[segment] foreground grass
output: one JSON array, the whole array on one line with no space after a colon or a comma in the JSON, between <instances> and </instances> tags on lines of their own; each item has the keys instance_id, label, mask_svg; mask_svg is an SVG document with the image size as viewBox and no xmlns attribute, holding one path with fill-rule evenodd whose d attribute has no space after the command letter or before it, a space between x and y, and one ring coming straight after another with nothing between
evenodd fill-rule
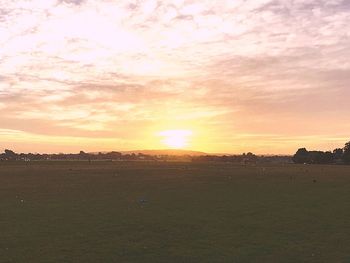
<instances>
[{"instance_id":1,"label":"foreground grass","mask_svg":"<svg viewBox=\"0 0 350 263\"><path fill-rule=\"evenodd\" d=\"M0 262L155 262L346 262L350 262L350 166L244 166L225 164L95 162L91 164L84 162L34 162L29 164L21 163L0 163Z\"/></svg>"}]
</instances>

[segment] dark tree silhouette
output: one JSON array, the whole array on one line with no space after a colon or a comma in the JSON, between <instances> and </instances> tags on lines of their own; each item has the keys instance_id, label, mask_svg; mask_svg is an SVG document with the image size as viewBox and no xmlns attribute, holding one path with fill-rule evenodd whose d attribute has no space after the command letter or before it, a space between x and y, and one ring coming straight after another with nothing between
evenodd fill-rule
<instances>
[{"instance_id":1,"label":"dark tree silhouette","mask_svg":"<svg viewBox=\"0 0 350 263\"><path fill-rule=\"evenodd\" d=\"M5 148L4 155L7 160L15 160L17 157L17 155L14 151L6 149Z\"/></svg>"},{"instance_id":2,"label":"dark tree silhouette","mask_svg":"<svg viewBox=\"0 0 350 263\"><path fill-rule=\"evenodd\" d=\"M343 157L344 150L342 148L338 148L333 151L333 155L335 160L341 160Z\"/></svg>"},{"instance_id":3,"label":"dark tree silhouette","mask_svg":"<svg viewBox=\"0 0 350 263\"><path fill-rule=\"evenodd\" d=\"M328 151L324 153L323 159L325 163L329 164L334 162L334 156L332 152Z\"/></svg>"},{"instance_id":4,"label":"dark tree silhouette","mask_svg":"<svg viewBox=\"0 0 350 263\"><path fill-rule=\"evenodd\" d=\"M8 149L5 149L4 151L6 155L10 156L14 156L17 154L13 151Z\"/></svg>"},{"instance_id":5,"label":"dark tree silhouette","mask_svg":"<svg viewBox=\"0 0 350 263\"><path fill-rule=\"evenodd\" d=\"M304 163L308 163L309 161L309 152L305 149L307 148L300 148L293 157L292 159L294 163L300 164Z\"/></svg>"},{"instance_id":6,"label":"dark tree silhouette","mask_svg":"<svg viewBox=\"0 0 350 263\"><path fill-rule=\"evenodd\" d=\"M347 142L345 145L343 155L343 160L346 164L350 164L350 142Z\"/></svg>"}]
</instances>

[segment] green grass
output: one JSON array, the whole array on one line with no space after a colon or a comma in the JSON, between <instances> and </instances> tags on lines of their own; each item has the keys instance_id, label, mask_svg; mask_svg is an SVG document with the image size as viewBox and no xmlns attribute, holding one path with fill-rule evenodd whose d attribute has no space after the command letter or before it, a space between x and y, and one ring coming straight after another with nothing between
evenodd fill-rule
<instances>
[{"instance_id":1,"label":"green grass","mask_svg":"<svg viewBox=\"0 0 350 263\"><path fill-rule=\"evenodd\" d=\"M308 166L304 165L264 166L244 166L224 164L160 163L133 162L34 162L30 163L0 163L0 262L36 262L85 262L249 262L350 262L350 166ZM140 203L139 199L147 199L146 203Z\"/></svg>"}]
</instances>

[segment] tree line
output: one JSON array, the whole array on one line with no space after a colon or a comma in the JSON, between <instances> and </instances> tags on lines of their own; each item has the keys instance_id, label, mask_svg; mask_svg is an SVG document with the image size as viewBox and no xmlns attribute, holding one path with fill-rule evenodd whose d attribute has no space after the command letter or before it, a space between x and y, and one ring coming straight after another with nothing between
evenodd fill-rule
<instances>
[{"instance_id":1,"label":"tree line","mask_svg":"<svg viewBox=\"0 0 350 263\"><path fill-rule=\"evenodd\" d=\"M94 153L88 153L81 151L78 153L72 153L66 154L62 153L56 154L23 153L17 153L11 150L7 149L2 153L0 153L0 161L53 161L57 160L64 161L70 161L74 160L87 161L110 160L115 161L179 161L202 162L224 162L245 164L266 163L288 163L292 162L290 156L259 156L250 152L239 155L204 155L200 156L182 155L154 155L138 153L125 154L115 151L103 153L104 152Z\"/></svg>"},{"instance_id":2,"label":"tree line","mask_svg":"<svg viewBox=\"0 0 350 263\"><path fill-rule=\"evenodd\" d=\"M0 160L5 161L33 161L56 160L84 160L88 161L99 160L132 160L151 159L151 156L140 154L123 154L115 151L103 153L102 152L96 153L88 153L81 151L78 153L65 153L51 154L29 153L17 153L9 149L5 149L4 153L0 154Z\"/></svg>"},{"instance_id":3,"label":"tree line","mask_svg":"<svg viewBox=\"0 0 350 263\"><path fill-rule=\"evenodd\" d=\"M347 142L344 147L345 148L338 148L332 151L325 151L327 152L319 151L309 151L305 148L300 148L295 154L292 159L294 163L301 164L350 164L350 142Z\"/></svg>"}]
</instances>

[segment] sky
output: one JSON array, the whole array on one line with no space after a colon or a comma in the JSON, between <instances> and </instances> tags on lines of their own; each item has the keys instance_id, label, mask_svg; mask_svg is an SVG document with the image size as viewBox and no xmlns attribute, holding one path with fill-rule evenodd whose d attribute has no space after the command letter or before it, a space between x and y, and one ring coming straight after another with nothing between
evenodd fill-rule
<instances>
[{"instance_id":1,"label":"sky","mask_svg":"<svg viewBox=\"0 0 350 263\"><path fill-rule=\"evenodd\" d=\"M350 0L177 0L167 1L145 0L118 1L100 0L0 0L0 150L7 148L20 152L62 152L151 149L167 148L162 135L178 130L187 135L185 148L214 153L241 153L250 151L259 154L292 154L299 148L330 150L344 145L350 138Z\"/></svg>"}]
</instances>

